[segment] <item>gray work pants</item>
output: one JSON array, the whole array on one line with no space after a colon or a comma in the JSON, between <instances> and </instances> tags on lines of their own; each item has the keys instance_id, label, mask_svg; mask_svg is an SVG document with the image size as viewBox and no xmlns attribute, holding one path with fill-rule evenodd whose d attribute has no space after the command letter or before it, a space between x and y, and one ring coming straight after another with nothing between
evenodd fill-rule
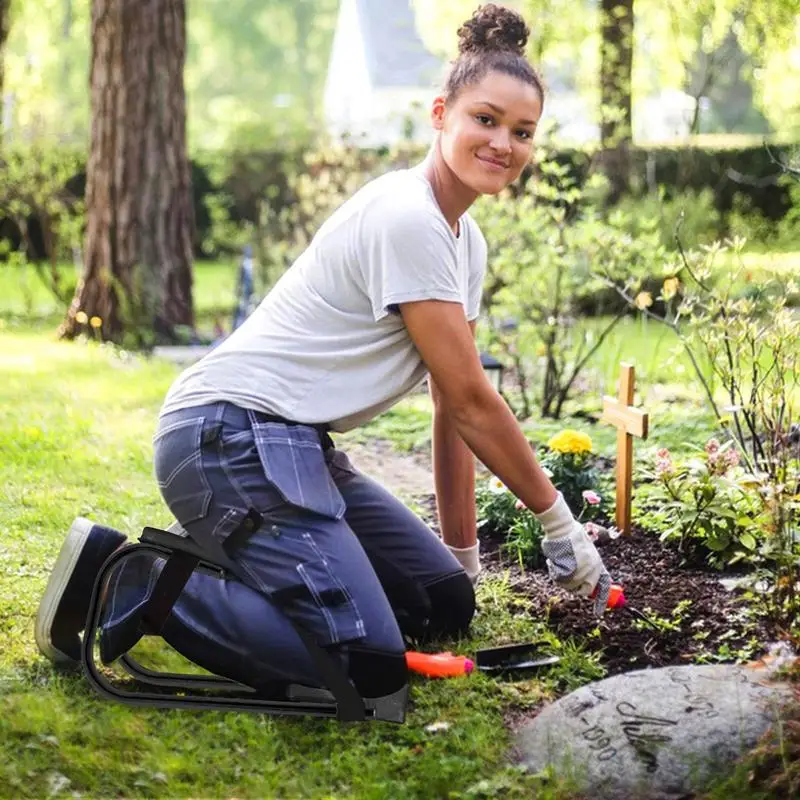
<instances>
[{"instance_id":1,"label":"gray work pants","mask_svg":"<svg viewBox=\"0 0 800 800\"><path fill-rule=\"evenodd\" d=\"M398 690L406 681L404 637L421 638L455 635L465 631L474 613L474 592L460 564L426 525L379 484L355 469L345 454L333 447L328 437L310 425L287 424L226 402L173 412L161 418L154 440L155 473L165 502L191 538L213 558L223 555L234 563L234 576L224 580L199 572L193 574L161 631L165 639L188 658L215 673L258 687L289 681L322 686L321 679L291 621L299 623L345 666L362 696L382 696ZM126 561L110 583L106 628L111 629L145 601L164 562L138 557Z\"/></svg>"}]
</instances>

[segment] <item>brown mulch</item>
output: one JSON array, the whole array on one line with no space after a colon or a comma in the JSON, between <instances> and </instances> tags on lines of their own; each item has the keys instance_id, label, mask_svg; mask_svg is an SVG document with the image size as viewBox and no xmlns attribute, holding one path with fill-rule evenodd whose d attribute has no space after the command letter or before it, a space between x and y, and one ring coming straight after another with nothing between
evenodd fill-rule
<instances>
[{"instance_id":1,"label":"brown mulch","mask_svg":"<svg viewBox=\"0 0 800 800\"><path fill-rule=\"evenodd\" d=\"M718 652L723 644L731 655L755 639L761 646L749 650L744 660L763 655L772 637L763 621L747 617L739 592L729 590L719 581L724 575L712 568L687 567L678 551L663 544L657 537L634 528L630 536L620 537L599 547L602 558L614 582L623 585L628 606L643 611L648 607L659 618L673 619L672 614L681 601L690 600L691 604L682 614L676 631L649 628L626 610L610 610L598 621L592 612L591 601L558 589L548 577L545 569L520 568L517 562L501 551L500 539L480 535L482 565L488 574L508 572L512 589L530 604L531 613L544 618L560 638L572 638L592 652L602 651L601 660L609 676L639 669L687 664L706 656L709 663L730 663L738 659L732 655L720 656ZM434 497L418 498L425 520L437 530Z\"/></svg>"},{"instance_id":2,"label":"brown mulch","mask_svg":"<svg viewBox=\"0 0 800 800\"><path fill-rule=\"evenodd\" d=\"M635 530L629 537L621 537L602 546L601 555L614 581L623 585L628 605L642 611L647 607L660 618L672 619L673 612L682 600L692 601L676 630L657 630L637 622L637 617L624 610L609 610L599 622L592 614L590 601L556 589L543 570L521 569L502 555L497 540L482 539L482 561L489 571L509 571L512 587L532 604L532 613L543 616L559 637L573 637L592 651L603 650L602 661L610 675L645 668L689 663L702 653L714 654L724 642L732 654L753 638L764 644L769 640L763 625L745 617L738 593L727 590L720 582L719 572L685 568L678 552L664 546L656 537ZM598 627L600 636L589 636Z\"/></svg>"}]
</instances>

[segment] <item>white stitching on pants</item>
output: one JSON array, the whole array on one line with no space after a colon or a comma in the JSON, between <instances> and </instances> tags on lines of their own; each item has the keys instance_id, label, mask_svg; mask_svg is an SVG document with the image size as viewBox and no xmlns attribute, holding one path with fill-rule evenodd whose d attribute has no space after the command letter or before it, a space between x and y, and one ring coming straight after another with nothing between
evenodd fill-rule
<instances>
[{"instance_id":1,"label":"white stitching on pants","mask_svg":"<svg viewBox=\"0 0 800 800\"><path fill-rule=\"evenodd\" d=\"M292 440L288 439L287 441L289 445L289 452L290 452L295 475L296 483L302 505L306 505L306 501L299 473L297 466L295 452Z\"/></svg>"},{"instance_id":2,"label":"white stitching on pants","mask_svg":"<svg viewBox=\"0 0 800 800\"><path fill-rule=\"evenodd\" d=\"M180 419L162 428L160 427L153 436L152 443L155 444L162 438L168 434L183 427L190 427L196 424L196 423L204 421L205 417L201 416L188 419Z\"/></svg>"},{"instance_id":3,"label":"white stitching on pants","mask_svg":"<svg viewBox=\"0 0 800 800\"><path fill-rule=\"evenodd\" d=\"M274 586L272 588L262 581L259 575L252 570L245 561L239 561L238 566L246 573L247 573L257 586L259 591L266 595L269 600L270 596L274 590Z\"/></svg>"},{"instance_id":4,"label":"white stitching on pants","mask_svg":"<svg viewBox=\"0 0 800 800\"><path fill-rule=\"evenodd\" d=\"M230 486L235 490L243 504L248 508L254 508L256 507L252 500L240 485L230 469L229 464L224 451L224 444L220 435L218 442L217 451L217 455L220 466L229 482Z\"/></svg>"},{"instance_id":5,"label":"white stitching on pants","mask_svg":"<svg viewBox=\"0 0 800 800\"><path fill-rule=\"evenodd\" d=\"M324 565L328 576L346 597L349 603L354 619L354 623L360 636L366 636L366 631L365 626L352 594L333 571L326 557L310 533L304 532L302 537L315 553L320 562Z\"/></svg>"},{"instance_id":6,"label":"white stitching on pants","mask_svg":"<svg viewBox=\"0 0 800 800\"><path fill-rule=\"evenodd\" d=\"M220 537L218 535L223 527L225 525L231 520L241 516L242 518L246 515L242 510L234 508L229 508L222 516L214 527L211 536L216 539Z\"/></svg>"},{"instance_id":7,"label":"white stitching on pants","mask_svg":"<svg viewBox=\"0 0 800 800\"><path fill-rule=\"evenodd\" d=\"M311 593L315 601L318 610L321 611L326 621L330 638L334 642L338 641L337 629L333 618L330 612L324 604L317 588L312 579L305 568L303 563L297 565L296 570L301 576L306 586Z\"/></svg>"}]
</instances>

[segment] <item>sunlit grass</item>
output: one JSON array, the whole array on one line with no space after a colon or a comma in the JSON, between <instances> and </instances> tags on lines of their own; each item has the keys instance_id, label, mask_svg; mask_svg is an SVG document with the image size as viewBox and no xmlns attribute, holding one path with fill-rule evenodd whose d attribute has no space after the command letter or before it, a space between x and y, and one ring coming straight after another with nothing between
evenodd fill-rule
<instances>
[{"instance_id":1,"label":"sunlit grass","mask_svg":"<svg viewBox=\"0 0 800 800\"><path fill-rule=\"evenodd\" d=\"M0 320L13 321L20 323L57 325L66 310L55 299L39 276L34 266L11 267L0 261ZM220 317L225 326L229 327L235 304L238 264L232 260L224 262L195 262L193 269L194 282L193 293L196 313L203 327L210 327L215 317ZM65 264L62 268L64 275L72 274L74 267Z\"/></svg>"},{"instance_id":2,"label":"sunlit grass","mask_svg":"<svg viewBox=\"0 0 800 800\"><path fill-rule=\"evenodd\" d=\"M204 797L443 797L565 798L575 796L564 784L546 784L513 768L507 756L510 738L502 717L509 706L529 708L602 674L597 662L569 643L559 642L519 602L502 576L493 576L479 587L480 610L469 639L446 645L460 653L512 641L534 641L563 656L559 670L539 680L504 685L481 675L452 682L416 682L407 726L383 725L349 726L313 720L289 720L246 714L206 712L168 712L120 707L94 696L80 674L58 674L36 651L32 620L49 570L72 518L79 514L112 524L134 537L145 524L165 525L171 520L152 479L151 438L159 406L177 370L171 365L90 342L61 343L52 335L58 314L39 289L30 289L30 303L0 265L0 518L3 522L0 544L0 797L89 796ZM690 375L670 331L654 323L627 319L590 366L586 384L562 421L533 418L525 423L526 434L539 446L565 425L589 433L599 454L615 454L616 430L571 414L580 409L598 412L604 393L613 393L620 360L636 364L640 404L652 413L650 441L635 448L699 443L716 428L697 391L687 387ZM399 451L428 448L431 405L425 394L414 395L365 428L341 439L379 437L393 442ZM197 270L197 302L206 317L227 303L225 287L236 266L206 265ZM451 723L447 733L431 734L424 727L439 720Z\"/></svg>"},{"instance_id":3,"label":"sunlit grass","mask_svg":"<svg viewBox=\"0 0 800 800\"><path fill-rule=\"evenodd\" d=\"M411 798L487 796L561 798L572 796L562 783L547 785L513 767L503 713L511 706L530 706L573 682L584 683L599 674L595 660L570 647L563 673L508 686L480 675L443 682L415 680L407 725L344 725L329 721L279 718L241 713L166 711L124 707L97 697L80 674L58 673L37 651L32 633L37 605L55 557L72 518L80 514L115 526L135 537L145 524L166 525L170 520L152 477L150 442L159 405L177 370L172 366L91 343L60 343L47 332L0 330L0 506L3 534L0 540L0 798L67 797L298 797ZM445 644L468 655L481 645L514 637L539 639L550 647L566 647L529 614L521 614L490 581L480 590L487 600L469 639ZM425 727L438 720L450 723L447 731L432 734ZM145 647L158 664L176 663Z\"/></svg>"}]
</instances>

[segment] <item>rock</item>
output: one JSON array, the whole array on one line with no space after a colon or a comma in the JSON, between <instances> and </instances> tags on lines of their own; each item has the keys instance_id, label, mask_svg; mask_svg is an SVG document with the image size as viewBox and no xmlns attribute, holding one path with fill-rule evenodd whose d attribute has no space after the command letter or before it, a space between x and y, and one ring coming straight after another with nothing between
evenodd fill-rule
<instances>
[{"instance_id":1,"label":"rock","mask_svg":"<svg viewBox=\"0 0 800 800\"><path fill-rule=\"evenodd\" d=\"M676 800L702 788L712 776L730 771L731 763L748 751L777 719L781 705L793 695L788 685L772 680L772 672L762 661L753 666L710 665L670 667L632 672L587 685L545 708L538 716L519 731L518 744L524 764L534 773L550 766L557 776L571 776L590 798L635 798L639 800Z\"/></svg>"}]
</instances>

